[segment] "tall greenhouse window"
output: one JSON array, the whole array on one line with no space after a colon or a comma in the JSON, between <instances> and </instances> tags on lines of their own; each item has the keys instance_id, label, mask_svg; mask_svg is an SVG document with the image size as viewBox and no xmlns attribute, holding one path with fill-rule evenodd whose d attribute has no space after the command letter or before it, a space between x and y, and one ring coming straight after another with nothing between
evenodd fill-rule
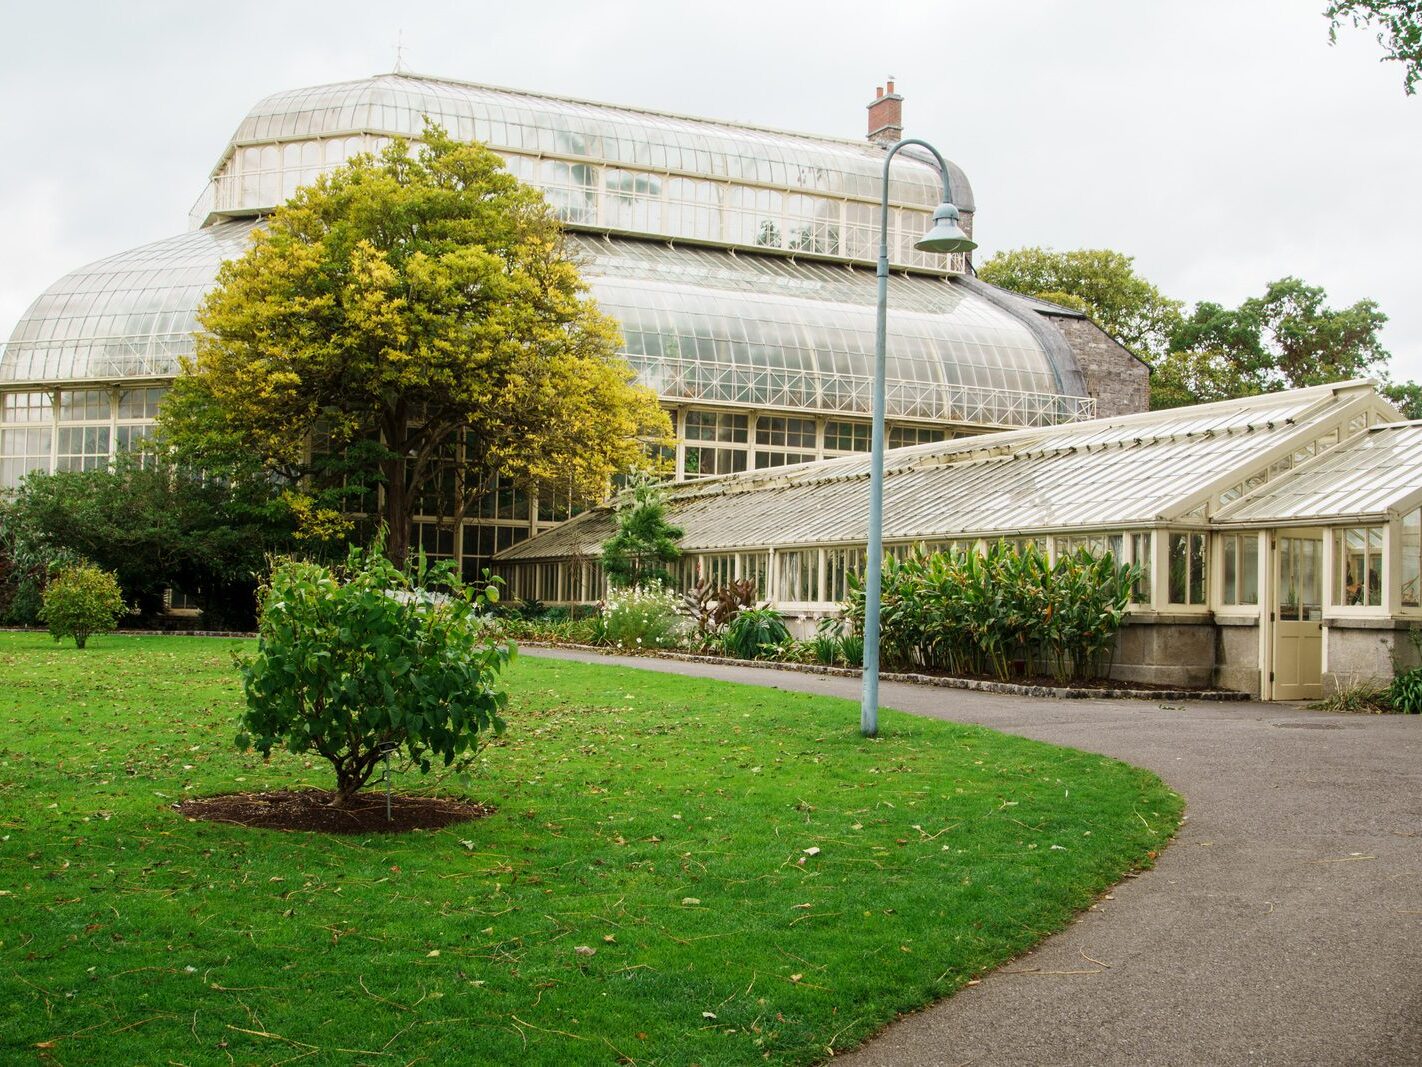
<instances>
[{"instance_id":1,"label":"tall greenhouse window","mask_svg":"<svg viewBox=\"0 0 1422 1067\"><path fill-rule=\"evenodd\" d=\"M1415 509L1403 516L1401 524L1401 601L1404 606L1422 606L1422 509Z\"/></svg>"},{"instance_id":2,"label":"tall greenhouse window","mask_svg":"<svg viewBox=\"0 0 1422 1067\"><path fill-rule=\"evenodd\" d=\"M779 566L778 600L792 602L819 602L819 551L814 549L786 551L778 554Z\"/></svg>"},{"instance_id":3,"label":"tall greenhouse window","mask_svg":"<svg viewBox=\"0 0 1422 1067\"><path fill-rule=\"evenodd\" d=\"M1259 567L1258 534L1225 534L1220 541L1223 560L1223 588L1221 596L1222 603L1229 605L1258 605Z\"/></svg>"},{"instance_id":4,"label":"tall greenhouse window","mask_svg":"<svg viewBox=\"0 0 1422 1067\"><path fill-rule=\"evenodd\" d=\"M1193 606L1206 604L1207 536L1203 533L1170 533L1169 538L1169 603Z\"/></svg>"},{"instance_id":5,"label":"tall greenhouse window","mask_svg":"<svg viewBox=\"0 0 1422 1067\"><path fill-rule=\"evenodd\" d=\"M768 589L768 580L769 557L768 553L745 553L740 556L740 578L754 581L757 596L763 597L767 595Z\"/></svg>"},{"instance_id":6,"label":"tall greenhouse window","mask_svg":"<svg viewBox=\"0 0 1422 1067\"><path fill-rule=\"evenodd\" d=\"M1148 604L1151 600L1152 548L1152 539L1153 535L1150 531L1130 533L1131 562L1140 568L1140 576L1132 586L1131 597L1132 602Z\"/></svg>"},{"instance_id":7,"label":"tall greenhouse window","mask_svg":"<svg viewBox=\"0 0 1422 1067\"><path fill-rule=\"evenodd\" d=\"M838 603L847 599L849 594L848 579L850 574L862 575L865 568L866 554L864 548L840 548L825 550L826 585L825 596L826 600Z\"/></svg>"},{"instance_id":8,"label":"tall greenhouse window","mask_svg":"<svg viewBox=\"0 0 1422 1067\"><path fill-rule=\"evenodd\" d=\"M1383 528L1375 526L1334 530L1334 579L1333 604L1341 606L1380 606L1382 602L1383 574Z\"/></svg>"}]
</instances>

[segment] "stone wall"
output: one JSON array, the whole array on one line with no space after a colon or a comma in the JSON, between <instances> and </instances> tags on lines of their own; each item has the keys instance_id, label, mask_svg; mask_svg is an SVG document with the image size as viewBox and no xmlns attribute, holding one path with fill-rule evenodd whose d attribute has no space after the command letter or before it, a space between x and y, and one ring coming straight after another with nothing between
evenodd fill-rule
<instances>
[{"instance_id":1,"label":"stone wall","mask_svg":"<svg viewBox=\"0 0 1422 1067\"><path fill-rule=\"evenodd\" d=\"M1323 685L1325 696L1362 684L1387 685L1398 669L1406 670L1419 664L1418 654L1409 634L1411 621L1398 619L1334 619L1326 621L1324 628L1324 658Z\"/></svg>"},{"instance_id":2,"label":"stone wall","mask_svg":"<svg viewBox=\"0 0 1422 1067\"><path fill-rule=\"evenodd\" d=\"M1216 628L1212 616L1150 616L1128 615L1117 639L1117 653L1110 677L1116 680L1178 686L1207 687L1215 684L1216 648Z\"/></svg>"},{"instance_id":3,"label":"stone wall","mask_svg":"<svg viewBox=\"0 0 1422 1067\"><path fill-rule=\"evenodd\" d=\"M1262 670L1260 662L1260 628L1256 620L1235 620L1221 617L1216 619L1217 631L1215 657L1215 685L1246 693L1258 698L1262 692Z\"/></svg>"},{"instance_id":4,"label":"stone wall","mask_svg":"<svg viewBox=\"0 0 1422 1067\"><path fill-rule=\"evenodd\" d=\"M1073 351L1087 383L1088 393L1097 400L1097 414L1106 417L1149 410L1149 370L1145 364L1089 319L1075 316L1043 313L1045 318L1062 333Z\"/></svg>"}]
</instances>

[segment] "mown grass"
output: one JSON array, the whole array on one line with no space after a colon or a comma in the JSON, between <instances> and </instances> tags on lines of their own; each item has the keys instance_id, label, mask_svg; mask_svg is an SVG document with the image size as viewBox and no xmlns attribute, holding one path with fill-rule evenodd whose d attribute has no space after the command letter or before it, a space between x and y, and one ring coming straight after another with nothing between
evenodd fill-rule
<instances>
[{"instance_id":1,"label":"mown grass","mask_svg":"<svg viewBox=\"0 0 1422 1067\"><path fill-rule=\"evenodd\" d=\"M169 805L183 796L329 782L326 771L287 754L265 763L231 747L239 696L230 660L237 641L170 638L98 638L82 653L37 635L0 634L0 1059L72 1063L687 1063L812 1062L862 1041L897 1014L947 994L1051 932L1164 843L1176 828L1182 803L1151 774L1099 756L886 711L879 741L857 736L857 707L843 701L620 669L521 658L514 667L508 735L485 751L470 794L499 808L496 816L439 832L357 838L278 833L183 820Z\"/></svg>"}]
</instances>

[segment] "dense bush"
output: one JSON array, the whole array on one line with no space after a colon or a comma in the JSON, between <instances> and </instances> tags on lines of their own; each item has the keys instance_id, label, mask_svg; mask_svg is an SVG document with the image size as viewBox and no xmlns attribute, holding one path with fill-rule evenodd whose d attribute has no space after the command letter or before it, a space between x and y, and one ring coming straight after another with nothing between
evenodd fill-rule
<instances>
[{"instance_id":1,"label":"dense bush","mask_svg":"<svg viewBox=\"0 0 1422 1067\"><path fill-rule=\"evenodd\" d=\"M677 612L678 598L658 584L647 586L635 586L617 591L603 606L599 622L594 634L595 640L627 648L674 648L680 643L683 621Z\"/></svg>"},{"instance_id":2,"label":"dense bush","mask_svg":"<svg viewBox=\"0 0 1422 1067\"><path fill-rule=\"evenodd\" d=\"M1118 565L1109 554L1098 558L1083 550L1059 557L1053 565L1034 545L1019 553L1014 547L1000 542L983 554L975 552L915 553L905 559L885 558L881 602L881 657L888 667L906 669L925 667L963 674L991 675L1001 679L1051 673L1059 682L1107 675L1132 583L1139 577L1139 567ZM865 599L861 580L853 575L847 613L857 633L862 633Z\"/></svg>"},{"instance_id":3,"label":"dense bush","mask_svg":"<svg viewBox=\"0 0 1422 1067\"><path fill-rule=\"evenodd\" d=\"M368 553L354 548L340 574L316 563L289 562L276 569L262 605L258 653L241 666L247 707L237 742L266 754L280 744L294 752L316 751L333 765L337 780L336 806L343 805L368 781L386 750L401 752L424 773L436 757L447 765L476 751L482 733L502 732L506 693L496 684L513 651L493 640L485 611L496 591L476 592L461 583L450 564L408 575L385 559L378 548ZM437 595L425 591L433 585L445 591Z\"/></svg>"},{"instance_id":4,"label":"dense bush","mask_svg":"<svg viewBox=\"0 0 1422 1067\"><path fill-rule=\"evenodd\" d=\"M743 609L727 625L723 638L723 647L727 654L742 659L769 658L792 638L780 614L768 607Z\"/></svg>"},{"instance_id":5,"label":"dense bush","mask_svg":"<svg viewBox=\"0 0 1422 1067\"><path fill-rule=\"evenodd\" d=\"M58 573L45 587L39 617L48 625L49 631L56 641L73 636L78 649L84 649L90 635L113 632L126 609L121 590L115 575L90 564L80 564Z\"/></svg>"}]
</instances>

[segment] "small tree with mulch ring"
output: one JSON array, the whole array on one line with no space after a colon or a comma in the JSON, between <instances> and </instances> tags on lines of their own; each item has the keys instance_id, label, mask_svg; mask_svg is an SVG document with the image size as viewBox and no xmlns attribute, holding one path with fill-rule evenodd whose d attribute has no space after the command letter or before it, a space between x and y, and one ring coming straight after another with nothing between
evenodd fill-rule
<instances>
[{"instance_id":1,"label":"small tree with mulch ring","mask_svg":"<svg viewBox=\"0 0 1422 1067\"><path fill-rule=\"evenodd\" d=\"M352 549L341 579L323 565L291 562L276 569L263 604L258 653L241 665L247 707L236 743L267 754L280 745L295 753L316 752L333 765L338 785L331 805L344 808L372 776L386 750L403 754L425 774L437 757L447 766L476 752L483 734L502 732L507 693L496 685L514 650L494 641L486 624L486 607L498 598L494 586L479 592L461 584L450 563L426 571L422 557L413 576L393 566L378 547L368 552ZM448 591L437 595L426 591L433 585Z\"/></svg>"}]
</instances>

